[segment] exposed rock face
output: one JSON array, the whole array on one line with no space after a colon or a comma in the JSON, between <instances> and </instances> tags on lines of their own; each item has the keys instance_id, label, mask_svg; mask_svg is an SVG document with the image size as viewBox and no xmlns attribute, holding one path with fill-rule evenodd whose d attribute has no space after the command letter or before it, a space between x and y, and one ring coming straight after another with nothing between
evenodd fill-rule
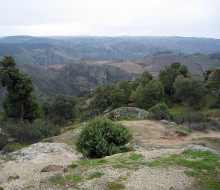
<instances>
[{"instance_id":1,"label":"exposed rock face","mask_svg":"<svg viewBox=\"0 0 220 190\"><path fill-rule=\"evenodd\" d=\"M13 152L14 153L9 153L10 158L14 160L19 163L19 162L23 162L25 160L30 160L34 158L43 153L53 153L66 151L67 152L74 152L72 148L68 145L64 143L38 143L34 144L29 146L30 147L24 148L23 149Z\"/></svg>"},{"instance_id":2,"label":"exposed rock face","mask_svg":"<svg viewBox=\"0 0 220 190\"><path fill-rule=\"evenodd\" d=\"M7 135L0 127L0 150L2 150L5 146L7 143L9 139L8 133Z\"/></svg>"},{"instance_id":3,"label":"exposed rock face","mask_svg":"<svg viewBox=\"0 0 220 190\"><path fill-rule=\"evenodd\" d=\"M120 107L122 108L118 108L104 115L104 117L106 117L110 119L116 120L120 117L123 116L127 116L132 117L138 119L145 119L149 118L149 115L147 111L137 108L133 107Z\"/></svg>"}]
</instances>

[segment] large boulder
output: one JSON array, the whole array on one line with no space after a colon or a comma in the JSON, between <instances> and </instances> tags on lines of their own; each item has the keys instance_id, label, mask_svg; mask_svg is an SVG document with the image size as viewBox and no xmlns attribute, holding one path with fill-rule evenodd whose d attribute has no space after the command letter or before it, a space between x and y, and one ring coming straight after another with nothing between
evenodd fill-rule
<instances>
[{"instance_id":1,"label":"large boulder","mask_svg":"<svg viewBox=\"0 0 220 190\"><path fill-rule=\"evenodd\" d=\"M1 150L5 147L8 142L9 138L9 135L3 131L4 130L0 128L0 150Z\"/></svg>"},{"instance_id":2,"label":"large boulder","mask_svg":"<svg viewBox=\"0 0 220 190\"><path fill-rule=\"evenodd\" d=\"M140 108L130 107L120 107L122 108L118 108L109 112L104 115L104 117L106 117L110 119L115 120L119 119L121 117L131 117L137 119L147 119L149 118L149 114L146 110L138 109Z\"/></svg>"}]
</instances>

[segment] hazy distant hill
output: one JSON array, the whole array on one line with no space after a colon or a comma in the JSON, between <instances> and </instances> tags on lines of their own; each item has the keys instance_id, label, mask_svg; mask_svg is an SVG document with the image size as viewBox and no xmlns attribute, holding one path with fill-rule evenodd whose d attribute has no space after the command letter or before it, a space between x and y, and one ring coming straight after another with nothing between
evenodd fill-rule
<instances>
[{"instance_id":1,"label":"hazy distant hill","mask_svg":"<svg viewBox=\"0 0 220 190\"><path fill-rule=\"evenodd\" d=\"M57 94L76 95L83 92L87 91L91 91L95 89L98 85L102 84L106 84L111 82L115 80L126 79L130 79L135 76L119 68L106 65L91 65L83 63L78 64L66 65L55 65L47 67L42 66L38 66L24 65L20 66L20 69L25 72L32 76L33 81L36 87L37 92L40 97L44 98L57 95Z\"/></svg>"},{"instance_id":2,"label":"hazy distant hill","mask_svg":"<svg viewBox=\"0 0 220 190\"><path fill-rule=\"evenodd\" d=\"M216 67L220 67L220 59L218 59L217 54L206 55L198 54L187 55L183 54L167 53L161 53L156 55L147 57L142 60L136 61L135 62L131 61L119 61L121 62L113 61L88 61L88 63L98 65L109 65L117 67L127 71L128 72L134 74L139 74L143 72L143 70L147 70L153 74L155 76L157 76L160 70L164 68L165 66L170 64L174 62L178 62L182 63L188 67L191 73L202 75L205 71L211 68Z\"/></svg>"},{"instance_id":3,"label":"hazy distant hill","mask_svg":"<svg viewBox=\"0 0 220 190\"><path fill-rule=\"evenodd\" d=\"M138 60L143 59L148 56L157 54L158 52L171 51L175 53L193 54L195 53L208 54L218 52L220 52L220 39L198 38L168 37L52 37L41 37L19 36L13 36L11 37L0 38L0 57L6 55L10 55L14 57L19 65L23 64L34 65L40 65L63 64L72 63L79 60L91 60L95 61L102 60Z\"/></svg>"},{"instance_id":4,"label":"hazy distant hill","mask_svg":"<svg viewBox=\"0 0 220 190\"><path fill-rule=\"evenodd\" d=\"M48 38L44 37L16 36L12 37L0 38L0 59L5 55L9 55L13 56L21 69L31 75L39 96L44 97L54 96L57 94L64 94L75 95L81 92L95 89L98 85L120 79L130 79L134 76L146 70L150 71L156 77L160 69L173 62L180 62L184 64L189 68L191 72L202 75L206 70L215 67L220 67L220 40L215 39L199 38L163 37L52 37ZM0 87L0 100L4 90Z\"/></svg>"}]
</instances>

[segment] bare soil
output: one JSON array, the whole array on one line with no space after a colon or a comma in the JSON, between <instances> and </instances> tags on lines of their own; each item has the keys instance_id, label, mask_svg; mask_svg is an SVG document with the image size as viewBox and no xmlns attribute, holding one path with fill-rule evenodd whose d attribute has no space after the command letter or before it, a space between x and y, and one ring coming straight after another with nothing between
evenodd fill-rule
<instances>
[{"instance_id":1,"label":"bare soil","mask_svg":"<svg viewBox=\"0 0 220 190\"><path fill-rule=\"evenodd\" d=\"M115 169L103 166L97 169L105 174L103 177L91 180L84 179L83 182L79 183L77 188L81 189L86 188L90 190L96 189L99 190L106 189L107 185L112 182L119 181L125 185L125 189L130 190L147 190L182 189L191 189L193 182L193 178L185 175L185 169L180 167L160 168L152 168L144 167L136 170L132 170L122 169L124 170ZM178 154L182 152L187 144L194 144L199 143L202 138L220 138L220 132L215 132L211 131L206 133L200 132L193 132L186 136L182 136L170 127L169 123L165 124L162 122L143 120L138 121L123 121L122 123L133 133L134 141L139 148L134 152L143 155L146 160L153 160L160 157L165 157L174 154ZM73 147L73 151L63 150L58 151L60 152L41 153L29 160L24 160L18 163L14 161L10 161L0 164L0 187L2 186L5 190L30 189L75 189L68 187L56 187L52 185L48 185L50 176L54 175L56 172L49 173L45 172L40 172L42 168L50 164L56 164L64 166L64 167L80 159L80 155L75 152ZM48 141L53 142L65 142L73 146L72 140L75 140L79 133L79 130L72 130L74 131L69 131L57 137L50 138ZM143 148L144 145L149 146L160 146L164 148L155 148L151 150ZM9 180L11 176L18 176L18 179ZM114 155L106 159L111 159L119 155ZM93 173L96 170L86 171L88 172ZM119 180L124 176L125 180Z\"/></svg>"}]
</instances>

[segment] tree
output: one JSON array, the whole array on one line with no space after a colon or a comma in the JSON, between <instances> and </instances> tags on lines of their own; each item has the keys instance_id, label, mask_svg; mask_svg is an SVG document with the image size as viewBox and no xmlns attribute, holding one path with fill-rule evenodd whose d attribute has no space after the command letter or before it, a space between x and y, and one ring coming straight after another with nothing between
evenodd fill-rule
<instances>
[{"instance_id":1,"label":"tree","mask_svg":"<svg viewBox=\"0 0 220 190\"><path fill-rule=\"evenodd\" d=\"M141 75L142 76L137 77L133 82L132 84L132 88L135 90L141 83L143 87L144 86L150 81L154 78L153 77L148 71L144 71Z\"/></svg>"},{"instance_id":2,"label":"tree","mask_svg":"<svg viewBox=\"0 0 220 190\"><path fill-rule=\"evenodd\" d=\"M0 81L1 85L7 89L7 94L3 101L3 107L5 111L6 117L15 119L16 120L27 120L32 122L32 121L38 117L39 117L39 106L38 101L35 95L33 94L34 88L31 78L26 74L25 73L21 73L17 67L16 69L16 64L13 58L9 56L5 56L3 60L0 60Z\"/></svg>"},{"instance_id":3,"label":"tree","mask_svg":"<svg viewBox=\"0 0 220 190\"><path fill-rule=\"evenodd\" d=\"M44 102L42 108L43 106L43 110L46 117L51 120L55 123L61 125L66 124L66 122L76 117L78 111L77 110L77 102L75 97L71 96L68 96L60 95L52 99L50 99Z\"/></svg>"},{"instance_id":4,"label":"tree","mask_svg":"<svg viewBox=\"0 0 220 190\"><path fill-rule=\"evenodd\" d=\"M110 106L110 97L109 99L110 92L110 88L112 87L108 86L100 86L96 89L95 94L93 100L91 102L91 107L95 113L98 113L99 115L104 111Z\"/></svg>"},{"instance_id":5,"label":"tree","mask_svg":"<svg viewBox=\"0 0 220 190\"><path fill-rule=\"evenodd\" d=\"M139 86L135 92L133 93L131 98L134 102L135 106L148 110L151 107L157 104L157 103L161 103L163 99L164 91L164 90L163 86L161 82L156 80L151 80L150 82L143 87L144 86L140 85Z\"/></svg>"},{"instance_id":6,"label":"tree","mask_svg":"<svg viewBox=\"0 0 220 190\"><path fill-rule=\"evenodd\" d=\"M173 97L174 92L174 88L173 85L177 76L182 75L185 77L187 76L188 72L188 70L186 66L176 62L174 62L169 66L165 67L165 69L164 70L160 70L159 75L159 79L162 83L164 87L165 93Z\"/></svg>"},{"instance_id":7,"label":"tree","mask_svg":"<svg viewBox=\"0 0 220 190\"><path fill-rule=\"evenodd\" d=\"M197 78L192 77L188 77L186 78L182 76L178 76L175 81L174 85L175 93L175 97L181 101L183 105L184 104L190 106L201 106L202 101L205 93L205 88L202 81Z\"/></svg>"},{"instance_id":8,"label":"tree","mask_svg":"<svg viewBox=\"0 0 220 190\"><path fill-rule=\"evenodd\" d=\"M112 110L113 109L126 105L128 105L132 90L131 91L131 87L128 81L123 81L124 80L117 82L118 83L112 85L111 88L109 98L111 106Z\"/></svg>"}]
</instances>

